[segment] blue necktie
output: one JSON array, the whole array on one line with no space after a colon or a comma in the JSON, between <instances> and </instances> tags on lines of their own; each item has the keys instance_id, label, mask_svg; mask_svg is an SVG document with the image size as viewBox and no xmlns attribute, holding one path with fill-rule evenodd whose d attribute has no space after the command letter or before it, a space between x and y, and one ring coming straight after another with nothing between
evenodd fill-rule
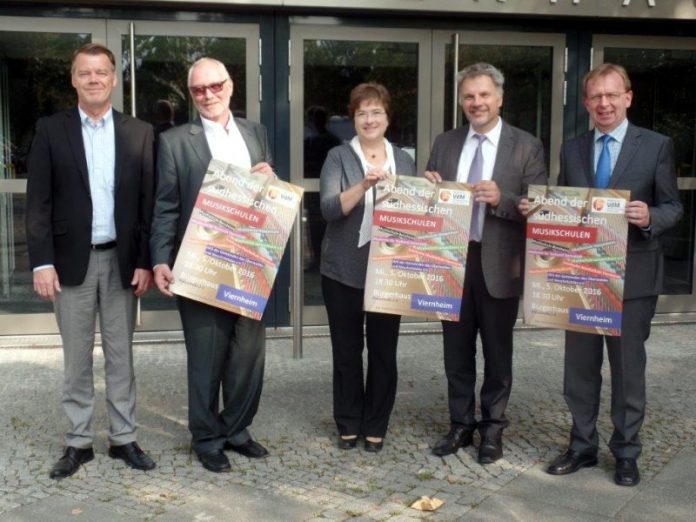
<instances>
[{"instance_id":1,"label":"blue necktie","mask_svg":"<svg viewBox=\"0 0 696 522\"><path fill-rule=\"evenodd\" d=\"M596 170L595 187L604 189L608 187L611 174L611 158L608 144L612 138L609 134L605 134L599 138L603 141L602 148L598 161Z\"/></svg>"},{"instance_id":2,"label":"blue necktie","mask_svg":"<svg viewBox=\"0 0 696 522\"><path fill-rule=\"evenodd\" d=\"M486 138L485 135L475 134L472 136L479 141L472 161L467 180L469 184L473 185L482 180L483 170L483 166L482 145ZM474 201L470 226L470 234L469 239L475 241L480 241L481 237L479 221L479 217L481 204Z\"/></svg>"}]
</instances>

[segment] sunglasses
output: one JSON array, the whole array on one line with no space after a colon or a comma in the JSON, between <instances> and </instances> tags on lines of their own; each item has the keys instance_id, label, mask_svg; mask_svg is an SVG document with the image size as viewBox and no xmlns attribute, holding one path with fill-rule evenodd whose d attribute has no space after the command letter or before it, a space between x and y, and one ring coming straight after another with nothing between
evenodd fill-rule
<instances>
[{"instance_id":1,"label":"sunglasses","mask_svg":"<svg viewBox=\"0 0 696 522\"><path fill-rule=\"evenodd\" d=\"M217 94L221 92L225 84L228 79L219 82L213 83L207 85L195 86L190 86L189 89L193 96L197 97L204 96L207 90L210 90L213 94Z\"/></svg>"}]
</instances>

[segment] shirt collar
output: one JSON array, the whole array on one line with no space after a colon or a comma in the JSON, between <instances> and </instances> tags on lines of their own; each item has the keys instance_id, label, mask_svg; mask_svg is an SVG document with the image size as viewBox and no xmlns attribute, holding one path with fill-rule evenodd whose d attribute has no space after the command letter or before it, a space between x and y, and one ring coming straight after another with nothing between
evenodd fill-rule
<instances>
[{"instance_id":1,"label":"shirt collar","mask_svg":"<svg viewBox=\"0 0 696 522\"><path fill-rule=\"evenodd\" d=\"M622 143L625 137L627 131L628 123L629 125L628 119L624 119L618 126L608 133L606 133L619 143ZM596 128L594 130L594 142L598 141L605 133Z\"/></svg>"},{"instance_id":2,"label":"shirt collar","mask_svg":"<svg viewBox=\"0 0 696 522\"><path fill-rule=\"evenodd\" d=\"M498 120L495 126L488 132L483 134L496 148L501 137L502 128L502 118L498 116ZM467 136L467 141L472 138L476 134L482 134L475 131L473 127L469 126L469 130Z\"/></svg>"},{"instance_id":3,"label":"shirt collar","mask_svg":"<svg viewBox=\"0 0 696 522\"><path fill-rule=\"evenodd\" d=\"M95 127L102 127L110 123L113 117L113 108L110 106L108 109L100 119L96 121L94 120L78 105L78 109L80 116L81 122L90 126Z\"/></svg>"},{"instance_id":4,"label":"shirt collar","mask_svg":"<svg viewBox=\"0 0 696 522\"><path fill-rule=\"evenodd\" d=\"M210 132L210 131L223 130L228 133L230 129L234 127L233 115L232 115L231 111L228 111L229 117L226 125L222 125L214 121L205 118L201 116L201 120L203 125L204 130Z\"/></svg>"}]
</instances>

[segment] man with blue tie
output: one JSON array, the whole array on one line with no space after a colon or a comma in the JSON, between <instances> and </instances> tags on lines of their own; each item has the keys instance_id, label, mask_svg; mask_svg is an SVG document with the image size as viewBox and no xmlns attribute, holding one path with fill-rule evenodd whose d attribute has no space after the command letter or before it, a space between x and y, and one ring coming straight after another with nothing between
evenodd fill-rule
<instances>
[{"instance_id":1,"label":"man with blue tie","mask_svg":"<svg viewBox=\"0 0 696 522\"><path fill-rule=\"evenodd\" d=\"M566 331L565 338L564 396L573 418L569 448L546 469L551 475L563 475L597 464L598 438L596 423L599 407L604 343L606 339L612 381L611 418L615 428L608 445L616 460L614 480L620 486L635 486L640 479L637 463L641 450L639 433L645 414L645 377L646 355L645 347L663 278L663 259L658 237L677 223L683 212L675 175L673 143L671 139L650 130L632 125L626 115L632 101L631 83L626 70L618 65L605 63L590 71L584 78L584 103L595 128L564 143L562 147L558 185L629 190L632 197L625 210L629 226L621 337L616 337Z\"/></svg>"},{"instance_id":2,"label":"man with blue tie","mask_svg":"<svg viewBox=\"0 0 696 522\"><path fill-rule=\"evenodd\" d=\"M530 184L547 184L547 175L542 144L539 139L509 124L499 116L503 101L504 76L496 67L486 63L477 63L464 68L457 77L460 104L469 124L440 134L434 142L425 175L431 182L450 181L466 182L472 185L475 199L471 222L463 295L459 321L443 321L443 340L445 371L448 382L448 401L450 416L450 430L433 448L433 454L440 457L456 453L458 449L472 444L474 431L479 431L478 463L486 465L503 457L502 433L508 424L505 413L512 386L513 329L516 321L523 280L523 264L525 241L525 219L517 207ZM476 421L476 339L480 334L485 371L480 393L481 420Z\"/></svg>"},{"instance_id":3,"label":"man with blue tie","mask_svg":"<svg viewBox=\"0 0 696 522\"><path fill-rule=\"evenodd\" d=\"M93 459L94 431L91 426L94 403L94 384L92 371L96 316L98 312L105 363L106 402L109 421L109 455L136 469L151 470L156 464L136 443L135 402L135 381L132 350L132 337L135 324L136 298L151 288L153 279L148 246L154 191L153 154L153 131L151 125L114 110L110 99L117 82L114 54L102 45L90 42L77 49L73 55L71 79L77 94L77 107L38 120L29 156L27 188L27 240L35 292L42 298L53 302L64 351L64 381L62 403L70 424L64 453L50 471L50 478L60 479L74 474L81 465Z\"/></svg>"}]
</instances>

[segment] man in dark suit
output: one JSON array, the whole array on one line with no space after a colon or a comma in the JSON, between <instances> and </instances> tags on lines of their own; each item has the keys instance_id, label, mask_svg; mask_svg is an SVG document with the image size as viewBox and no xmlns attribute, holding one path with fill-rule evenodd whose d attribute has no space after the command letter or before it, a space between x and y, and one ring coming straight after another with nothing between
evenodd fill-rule
<instances>
[{"instance_id":1,"label":"man in dark suit","mask_svg":"<svg viewBox=\"0 0 696 522\"><path fill-rule=\"evenodd\" d=\"M651 320L654 314L663 279L663 259L658 237L677 223L683 212L676 181L672 139L649 130L634 126L625 117L632 100L631 84L624 67L612 64L603 64L588 73L584 80L584 104L594 124L594 129L564 143L561 152L561 168L558 184L565 186L592 187L631 190L631 202L625 207L629 225L621 336L614 337L566 331L565 351L564 396L573 418L569 448L549 466L548 473L556 475L564 475L597 463L598 439L596 424L599 408L604 342L606 338L612 381L611 416L615 428L608 445L616 460L615 483L634 487L640 479L636 461L642 451L639 435L645 412L645 341L649 338ZM602 163L606 165L606 182L601 180Z\"/></svg>"},{"instance_id":2,"label":"man in dark suit","mask_svg":"<svg viewBox=\"0 0 696 522\"><path fill-rule=\"evenodd\" d=\"M248 429L258 408L262 386L265 355L265 331L262 322L178 296L177 301L184 331L187 353L189 409L189 428L192 435L192 447L205 468L215 472L230 471L230 463L223 450L230 449L254 459L267 456L267 450L251 438ZM209 162L212 157L273 176L265 128L259 124L233 117L229 107L233 91L233 82L223 63L210 58L201 58L189 70L188 87L200 118L160 134L157 161L158 184L151 240L151 251L156 285L163 294L170 296L169 285L175 281L170 268L174 260L190 217ZM218 397L222 387L223 408L220 412Z\"/></svg>"},{"instance_id":3,"label":"man in dark suit","mask_svg":"<svg viewBox=\"0 0 696 522\"><path fill-rule=\"evenodd\" d=\"M72 83L77 92L78 107L38 120L29 158L27 193L27 238L35 290L40 297L53 301L64 350L65 377L62 403L71 425L64 454L49 473L52 478L64 478L76 472L82 463L92 460L94 433L91 428L94 398L92 367L96 315L98 311L105 362L107 407L109 418L109 456L123 460L131 467L148 471L156 466L135 442L135 385L132 352L132 338L135 322L136 298L153 286L148 246L154 187L153 164L153 133L151 125L112 110L111 93L117 82L114 57L110 50L100 44L86 44L74 52L71 71Z\"/></svg>"},{"instance_id":4,"label":"man in dark suit","mask_svg":"<svg viewBox=\"0 0 696 522\"><path fill-rule=\"evenodd\" d=\"M446 132L436 138L426 170L425 176L435 183L443 180L473 183L476 204L473 210L463 295L459 322L443 321L443 334L445 369L448 381L448 398L451 428L448 434L433 447L433 454L440 456L451 454L473 442L473 433L477 427L481 438L477 457L481 464L492 463L502 457L502 432L508 423L504 414L511 390L513 334L523 282L523 266L525 239L525 220L517 208L529 184L546 184L547 177L542 144L537 138L504 122L499 115L503 100L503 74L490 64L481 63L468 66L458 74L459 102L470 125ZM480 332L485 366L485 374L480 396L481 420L477 423L475 416L476 338Z\"/></svg>"}]
</instances>

